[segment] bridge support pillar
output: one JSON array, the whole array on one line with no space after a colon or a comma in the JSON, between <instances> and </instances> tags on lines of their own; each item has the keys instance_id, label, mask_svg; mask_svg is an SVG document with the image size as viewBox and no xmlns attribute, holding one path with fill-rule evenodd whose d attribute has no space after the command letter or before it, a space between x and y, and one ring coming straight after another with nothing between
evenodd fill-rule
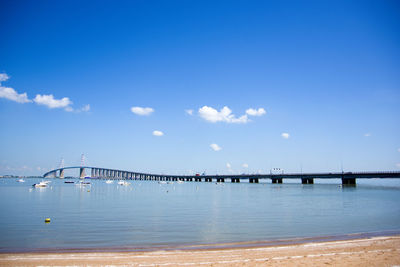
<instances>
[{"instance_id":1,"label":"bridge support pillar","mask_svg":"<svg viewBox=\"0 0 400 267\"><path fill-rule=\"evenodd\" d=\"M314 184L314 179L312 178L301 178L302 185L303 184Z\"/></svg>"},{"instance_id":2,"label":"bridge support pillar","mask_svg":"<svg viewBox=\"0 0 400 267\"><path fill-rule=\"evenodd\" d=\"M80 178L83 179L85 178L85 168L80 168Z\"/></svg>"},{"instance_id":3,"label":"bridge support pillar","mask_svg":"<svg viewBox=\"0 0 400 267\"><path fill-rule=\"evenodd\" d=\"M271 178L273 184L277 183L282 184L283 183L283 179L281 178Z\"/></svg>"},{"instance_id":4,"label":"bridge support pillar","mask_svg":"<svg viewBox=\"0 0 400 267\"><path fill-rule=\"evenodd\" d=\"M193 181L193 178L189 178L191 177L187 178L186 177L186 181Z\"/></svg>"},{"instance_id":5,"label":"bridge support pillar","mask_svg":"<svg viewBox=\"0 0 400 267\"><path fill-rule=\"evenodd\" d=\"M225 179L223 178L217 178L217 182L225 182Z\"/></svg>"},{"instance_id":6,"label":"bridge support pillar","mask_svg":"<svg viewBox=\"0 0 400 267\"><path fill-rule=\"evenodd\" d=\"M240 179L238 178L231 178L231 183L240 183Z\"/></svg>"},{"instance_id":7,"label":"bridge support pillar","mask_svg":"<svg viewBox=\"0 0 400 267\"><path fill-rule=\"evenodd\" d=\"M259 183L259 179L257 178L250 178L249 181L249 183Z\"/></svg>"},{"instance_id":8,"label":"bridge support pillar","mask_svg":"<svg viewBox=\"0 0 400 267\"><path fill-rule=\"evenodd\" d=\"M60 172L59 178L62 178L60 179L64 178L64 169L61 169Z\"/></svg>"},{"instance_id":9,"label":"bridge support pillar","mask_svg":"<svg viewBox=\"0 0 400 267\"><path fill-rule=\"evenodd\" d=\"M349 186L356 186L356 178L342 178L342 185Z\"/></svg>"},{"instance_id":10,"label":"bridge support pillar","mask_svg":"<svg viewBox=\"0 0 400 267\"><path fill-rule=\"evenodd\" d=\"M212 178L205 178L205 182L212 182Z\"/></svg>"},{"instance_id":11,"label":"bridge support pillar","mask_svg":"<svg viewBox=\"0 0 400 267\"><path fill-rule=\"evenodd\" d=\"M201 182L201 178L197 177L195 178L195 182Z\"/></svg>"}]
</instances>

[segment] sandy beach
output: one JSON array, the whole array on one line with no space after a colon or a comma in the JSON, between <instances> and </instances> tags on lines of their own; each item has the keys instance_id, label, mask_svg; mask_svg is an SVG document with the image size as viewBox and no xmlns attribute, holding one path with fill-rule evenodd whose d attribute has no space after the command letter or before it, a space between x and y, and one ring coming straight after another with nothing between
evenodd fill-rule
<instances>
[{"instance_id":1,"label":"sandy beach","mask_svg":"<svg viewBox=\"0 0 400 267\"><path fill-rule=\"evenodd\" d=\"M145 266L285 266L324 266L328 265L343 266L393 266L400 265L400 235L396 236L378 237L340 241L305 243L301 244L273 246L262 246L243 248L209 249L162 251L140 252L103 252L73 253L69 252L59 253L14 253L0 254L0 266L38 266L55 265L59 266L74 265L122 265Z\"/></svg>"}]
</instances>

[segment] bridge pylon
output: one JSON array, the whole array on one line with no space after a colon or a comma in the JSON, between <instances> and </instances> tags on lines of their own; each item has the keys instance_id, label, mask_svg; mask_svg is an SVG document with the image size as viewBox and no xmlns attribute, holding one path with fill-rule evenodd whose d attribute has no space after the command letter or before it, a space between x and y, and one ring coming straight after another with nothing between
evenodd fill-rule
<instances>
[{"instance_id":1,"label":"bridge pylon","mask_svg":"<svg viewBox=\"0 0 400 267\"><path fill-rule=\"evenodd\" d=\"M85 177L85 167L84 169L85 163L85 157L83 153L81 156L81 162L80 175L80 179L84 179Z\"/></svg>"},{"instance_id":2,"label":"bridge pylon","mask_svg":"<svg viewBox=\"0 0 400 267\"><path fill-rule=\"evenodd\" d=\"M80 171L80 179L84 179L85 177L85 168L82 168L81 166Z\"/></svg>"},{"instance_id":3,"label":"bridge pylon","mask_svg":"<svg viewBox=\"0 0 400 267\"><path fill-rule=\"evenodd\" d=\"M63 179L64 177L64 166L65 166L64 162L64 158L61 158L60 164L59 167L60 171L59 172L59 178Z\"/></svg>"},{"instance_id":4,"label":"bridge pylon","mask_svg":"<svg viewBox=\"0 0 400 267\"><path fill-rule=\"evenodd\" d=\"M60 169L60 171L59 178L62 179L64 178L64 169Z\"/></svg>"}]
</instances>

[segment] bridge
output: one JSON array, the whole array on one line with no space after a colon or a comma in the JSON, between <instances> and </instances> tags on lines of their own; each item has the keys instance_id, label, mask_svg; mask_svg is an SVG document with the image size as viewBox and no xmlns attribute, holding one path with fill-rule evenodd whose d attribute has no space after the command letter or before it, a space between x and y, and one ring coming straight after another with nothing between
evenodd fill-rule
<instances>
[{"instance_id":1,"label":"bridge","mask_svg":"<svg viewBox=\"0 0 400 267\"><path fill-rule=\"evenodd\" d=\"M155 174L143 173L120 170L86 166L73 166L69 167L63 167L49 171L42 176L45 177L55 177L64 178L64 171L67 169L79 169L79 177L83 179L85 176L85 169L91 169L91 178L106 179L135 180L171 181L175 181L214 182L224 182L229 181L232 183L238 183L242 181L247 181L250 183L258 183L262 179L270 179L272 183L283 183L283 179L300 179L302 184L314 184L314 179L341 179L343 185L356 185L356 179L387 178L400 178L400 171L388 171L366 172L350 172L308 173L290 173L286 174L282 173L278 174L252 174L230 175L173 175Z\"/></svg>"}]
</instances>

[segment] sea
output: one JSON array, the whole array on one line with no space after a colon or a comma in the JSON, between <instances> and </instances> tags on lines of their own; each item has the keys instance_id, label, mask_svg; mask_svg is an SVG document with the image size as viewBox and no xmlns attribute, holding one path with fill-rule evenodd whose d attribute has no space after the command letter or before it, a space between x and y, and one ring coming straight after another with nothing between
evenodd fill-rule
<instances>
[{"instance_id":1,"label":"sea","mask_svg":"<svg viewBox=\"0 0 400 267\"><path fill-rule=\"evenodd\" d=\"M222 183L190 182L166 184L155 181L131 181L127 186L119 185L117 179L112 185L98 179L84 179L91 185L78 185L79 179L58 179L26 178L24 183L17 182L17 178L1 178L0 183L0 252L65 251L131 251L203 247L210 247L220 244L230 245L251 242L270 242L288 240L315 239L341 237L400 234L400 179L358 179L355 187L342 186L339 179L325 180L315 179L313 185L303 185L298 181L284 180L284 184L272 184L270 180L255 184L246 182L236 183ZM43 180L51 181L46 188L36 188L31 185ZM50 223L45 222L45 218L50 218Z\"/></svg>"}]
</instances>

